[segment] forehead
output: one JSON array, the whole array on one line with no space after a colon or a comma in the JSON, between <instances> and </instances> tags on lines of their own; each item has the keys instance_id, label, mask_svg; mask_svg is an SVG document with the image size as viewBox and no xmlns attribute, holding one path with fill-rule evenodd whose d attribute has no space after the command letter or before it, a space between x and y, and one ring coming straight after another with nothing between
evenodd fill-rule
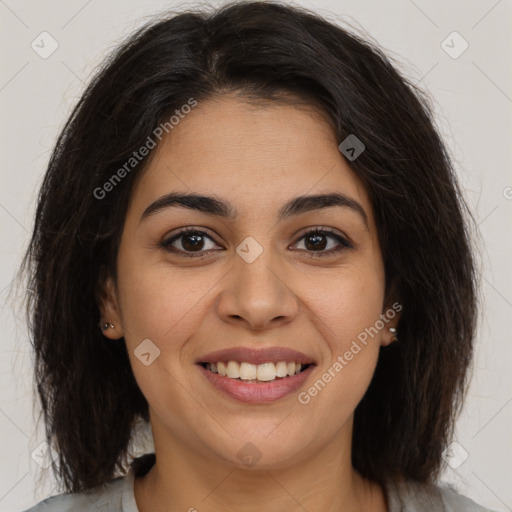
<instances>
[{"instance_id":1,"label":"forehead","mask_svg":"<svg viewBox=\"0 0 512 512\"><path fill-rule=\"evenodd\" d=\"M229 198L243 216L255 215L255 205L258 212L273 210L292 196L337 191L350 196L361 203L371 218L371 205L365 187L349 166L339 151L335 133L323 113L313 109L273 103L254 105L232 96L225 96L217 99L201 102L172 128L155 150L151 163L137 185L133 200L138 211L162 195L177 190Z\"/></svg>"}]
</instances>

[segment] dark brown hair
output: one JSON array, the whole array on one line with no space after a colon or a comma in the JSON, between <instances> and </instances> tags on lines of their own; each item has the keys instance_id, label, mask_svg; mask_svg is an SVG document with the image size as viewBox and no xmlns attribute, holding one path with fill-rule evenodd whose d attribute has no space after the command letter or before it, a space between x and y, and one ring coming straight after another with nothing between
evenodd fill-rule
<instances>
[{"instance_id":1,"label":"dark brown hair","mask_svg":"<svg viewBox=\"0 0 512 512\"><path fill-rule=\"evenodd\" d=\"M379 482L403 477L429 483L439 476L443 451L453 431L454 422L464 396L472 353L476 316L476 276L469 235L467 210L448 153L435 127L428 96L400 74L376 45L304 9L271 2L245 2L228 5L211 12L200 9L157 18L135 33L111 54L87 87L56 142L40 192L32 237L21 268L28 274L28 311L35 358L35 381L42 406L48 439L60 455L53 467L67 491L74 492L95 487L127 469L129 443L136 420L149 421L147 403L134 379L124 343L107 342L99 328L98 285L108 275L116 276L116 257L127 208L134 185L147 165L147 156L100 200L95 194L158 127L191 98L201 102L232 91L247 99L278 102L291 95L305 105L315 104L332 124L339 142L354 133L367 149L349 165L364 182L372 201L385 268L386 286L396 285L395 297L403 305L398 342L382 349L374 377L355 413L352 465L364 476Z\"/></svg>"}]
</instances>

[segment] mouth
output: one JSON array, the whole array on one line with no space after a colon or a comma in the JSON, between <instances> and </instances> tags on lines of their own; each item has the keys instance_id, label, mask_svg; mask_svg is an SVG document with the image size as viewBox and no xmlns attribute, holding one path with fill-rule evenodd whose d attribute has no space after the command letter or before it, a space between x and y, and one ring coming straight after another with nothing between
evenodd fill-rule
<instances>
[{"instance_id":1,"label":"mouth","mask_svg":"<svg viewBox=\"0 0 512 512\"><path fill-rule=\"evenodd\" d=\"M261 404L273 402L286 397L299 390L306 382L318 363L311 357L298 351L281 347L275 347L256 349L245 347L238 347L214 352L202 356L194 361L213 391L224 397L229 397L238 401L251 404Z\"/></svg>"},{"instance_id":2,"label":"mouth","mask_svg":"<svg viewBox=\"0 0 512 512\"><path fill-rule=\"evenodd\" d=\"M230 379L247 383L265 383L287 379L303 372L315 364L311 363L307 364L283 361L273 362L268 362L260 364L254 364L244 361L240 362L231 360L229 361L205 362L199 363L204 369L210 372Z\"/></svg>"}]
</instances>

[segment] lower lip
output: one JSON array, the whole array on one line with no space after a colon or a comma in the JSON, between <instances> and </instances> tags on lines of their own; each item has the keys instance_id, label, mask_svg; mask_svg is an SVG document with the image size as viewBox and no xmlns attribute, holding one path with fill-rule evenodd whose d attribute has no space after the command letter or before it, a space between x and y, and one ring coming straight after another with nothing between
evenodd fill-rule
<instances>
[{"instance_id":1,"label":"lower lip","mask_svg":"<svg viewBox=\"0 0 512 512\"><path fill-rule=\"evenodd\" d=\"M294 392L302 386L313 370L315 366L311 365L299 374L268 382L260 383L248 383L219 375L208 370L201 365L197 365L202 372L211 384L228 395L242 402L249 403L266 403L273 402L286 396Z\"/></svg>"}]
</instances>

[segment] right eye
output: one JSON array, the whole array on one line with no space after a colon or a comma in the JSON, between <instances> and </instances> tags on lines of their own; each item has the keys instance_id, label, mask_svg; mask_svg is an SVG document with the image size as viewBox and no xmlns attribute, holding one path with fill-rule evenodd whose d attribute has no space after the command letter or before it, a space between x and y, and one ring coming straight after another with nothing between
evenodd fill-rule
<instances>
[{"instance_id":1,"label":"right eye","mask_svg":"<svg viewBox=\"0 0 512 512\"><path fill-rule=\"evenodd\" d=\"M215 242L206 232L198 229L188 227L182 230L170 237L162 241L160 244L164 250L187 257L204 257L209 251L216 250L211 248L204 249L205 239Z\"/></svg>"}]
</instances>

